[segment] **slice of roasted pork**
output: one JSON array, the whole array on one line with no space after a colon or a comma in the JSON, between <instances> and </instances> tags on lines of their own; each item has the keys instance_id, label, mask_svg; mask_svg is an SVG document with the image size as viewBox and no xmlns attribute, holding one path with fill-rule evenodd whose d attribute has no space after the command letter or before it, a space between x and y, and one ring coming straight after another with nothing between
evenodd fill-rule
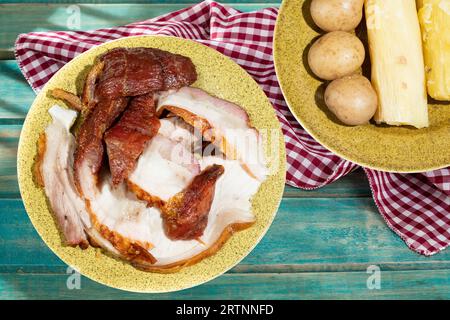
<instances>
[{"instance_id":1,"label":"slice of roasted pork","mask_svg":"<svg viewBox=\"0 0 450 320\"><path fill-rule=\"evenodd\" d=\"M112 99L125 96L135 96L157 91L174 89L178 89L191 84L196 81L197 75L195 67L191 60L187 57L154 48L116 48L109 51L100 57L100 61L104 62L104 67L99 79L97 90L98 95Z\"/></svg>"},{"instance_id":2,"label":"slice of roasted pork","mask_svg":"<svg viewBox=\"0 0 450 320\"><path fill-rule=\"evenodd\" d=\"M198 161L189 149L188 149L181 143L168 138L158 133L150 142L139 159L135 169L131 174L128 180L129 188L141 199L147 201L149 205L155 205L160 207L172 197L179 192L185 189L195 176L199 174L200 168ZM163 118L161 121L162 127L167 120Z\"/></svg>"},{"instance_id":3,"label":"slice of roasted pork","mask_svg":"<svg viewBox=\"0 0 450 320\"><path fill-rule=\"evenodd\" d=\"M59 107L55 106L48 110L52 118L52 123L46 128L44 133L40 140L39 157L38 163L40 175L40 179L44 186L45 192L50 202L55 216L66 243L71 246L79 245L84 248L88 245L85 228L90 228L90 220L85 210L84 202L79 196L74 186L73 175L73 150L75 146L75 139L69 130L77 116L77 112L70 110L65 110Z\"/></svg>"},{"instance_id":4,"label":"slice of roasted pork","mask_svg":"<svg viewBox=\"0 0 450 320\"><path fill-rule=\"evenodd\" d=\"M78 190L81 194L86 193L81 182L81 177L89 171L96 176L100 169L103 161L104 152L103 141L104 132L112 125L114 121L126 107L128 102L128 98L119 98L114 100L100 100L89 116L85 119L80 128L76 139L77 145L74 157L74 171L75 181Z\"/></svg>"},{"instance_id":5,"label":"slice of roasted pork","mask_svg":"<svg viewBox=\"0 0 450 320\"><path fill-rule=\"evenodd\" d=\"M147 94L141 96L135 97L131 100L130 104L117 123L110 129L105 134L104 138L106 145L109 162L109 166L112 176L113 185L117 185L125 180L134 169L138 158L143 151L147 143L158 131L161 123L155 114L155 102L153 98L153 94Z\"/></svg>"},{"instance_id":6,"label":"slice of roasted pork","mask_svg":"<svg viewBox=\"0 0 450 320\"><path fill-rule=\"evenodd\" d=\"M173 240L187 240L196 239L202 236L208 221L208 217L214 195L216 180L223 175L224 171L223 166L214 164L204 169L200 174L196 176L186 188L172 197L162 208L163 225L166 233L169 238Z\"/></svg>"},{"instance_id":7,"label":"slice of roasted pork","mask_svg":"<svg viewBox=\"0 0 450 320\"><path fill-rule=\"evenodd\" d=\"M165 109L182 118L188 123L198 129L206 140L210 141L218 147L222 153L226 154L227 159L232 159L239 160L247 172L254 177L263 181L268 173L266 160L262 143L262 138L256 129L252 127L248 116L244 109L230 102L212 96L200 89L189 87L184 87L176 91L170 91L161 93L158 102L157 113L161 113Z\"/></svg>"}]
</instances>

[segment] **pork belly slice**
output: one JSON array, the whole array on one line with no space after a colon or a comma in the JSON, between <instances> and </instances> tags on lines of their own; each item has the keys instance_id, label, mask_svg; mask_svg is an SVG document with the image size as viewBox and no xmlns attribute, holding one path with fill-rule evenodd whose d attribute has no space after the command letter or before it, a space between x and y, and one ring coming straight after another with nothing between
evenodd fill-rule
<instances>
[{"instance_id":1,"label":"pork belly slice","mask_svg":"<svg viewBox=\"0 0 450 320\"><path fill-rule=\"evenodd\" d=\"M84 190L82 178L86 175L90 176L92 175L96 176L100 170L103 160L104 153L103 140L103 136L105 132L113 123L126 107L128 102L128 98L119 98L114 100L100 100L97 105L81 125L76 139L77 145L74 156L74 171L75 183L80 194L86 196L88 192L93 192L90 188Z\"/></svg>"},{"instance_id":2,"label":"pork belly slice","mask_svg":"<svg viewBox=\"0 0 450 320\"><path fill-rule=\"evenodd\" d=\"M77 193L74 181L72 167L75 144L75 137L70 133L70 129L78 113L56 106L49 109L53 122L45 129L45 148L39 148L40 152L38 162L40 169L40 176L50 205L67 244L80 246L86 248L90 243L95 246L99 246L114 255L126 260L142 263L154 263L154 259L148 251L153 245L145 240L149 231L144 220L146 215L153 214L158 214L160 212L147 209L146 204L136 199L133 194L127 192L124 185L113 190L110 186L110 178L108 174L101 177L99 187L97 179L89 170L83 177L83 183L90 186L93 191L88 199L84 199Z\"/></svg>"},{"instance_id":3,"label":"pork belly slice","mask_svg":"<svg viewBox=\"0 0 450 320\"><path fill-rule=\"evenodd\" d=\"M56 219L57 225L61 232L65 243L70 246L74 246L78 245L85 250L90 244L101 247L109 252L120 257L120 253L92 226L91 218L86 209L85 201L79 195L74 184L73 169L73 154L75 147L75 138L70 132L70 128L73 124L77 116L76 112L62 108L58 106L54 106L48 110L52 118L52 122L46 129L41 137L37 164L39 168L39 179L42 184L50 206Z\"/></svg>"},{"instance_id":4,"label":"pork belly slice","mask_svg":"<svg viewBox=\"0 0 450 320\"><path fill-rule=\"evenodd\" d=\"M146 95L135 97L131 100L130 104L117 123L110 129L106 132L104 137L106 145L109 162L109 166L112 176L112 181L115 186L124 181L134 169L138 158L141 154L148 141L158 132L161 123L155 114L155 102L153 98L153 94L146 94Z\"/></svg>"},{"instance_id":5,"label":"pork belly slice","mask_svg":"<svg viewBox=\"0 0 450 320\"><path fill-rule=\"evenodd\" d=\"M204 91L196 88L188 87L184 87L176 91L169 91L161 94L158 102L157 113L161 113L165 109L182 118L188 123L198 129L206 140L215 144L219 149L229 159L239 160L248 174L260 180L264 180L268 172L261 136L256 129L251 126L249 118L244 109L230 102L211 96Z\"/></svg>"},{"instance_id":6,"label":"pork belly slice","mask_svg":"<svg viewBox=\"0 0 450 320\"><path fill-rule=\"evenodd\" d=\"M207 224L209 213L213 199L216 181L224 172L223 166L215 164L204 169L200 174L196 176L184 190L171 197L162 208L163 226L168 237L173 240L187 240L196 239L202 236Z\"/></svg>"},{"instance_id":7,"label":"pork belly slice","mask_svg":"<svg viewBox=\"0 0 450 320\"><path fill-rule=\"evenodd\" d=\"M149 252L157 260L154 265L142 264L137 266L146 270L163 272L176 271L183 267L194 264L218 251L234 233L252 226L255 221L251 206L251 200L259 188L261 182L249 176L237 160L227 160L212 156L201 159L200 163L202 171L214 165L223 166L224 170L222 175L216 181L207 223L202 235L196 239L188 240L172 240L167 234L163 227L164 223L164 214L152 216L151 224L159 227L154 229L150 240L154 246Z\"/></svg>"},{"instance_id":8,"label":"pork belly slice","mask_svg":"<svg viewBox=\"0 0 450 320\"><path fill-rule=\"evenodd\" d=\"M155 205L160 207L173 196L187 187L191 181L200 171L200 167L198 161L189 149L182 143L173 140L158 133L148 144L138 161L135 169L128 179L129 188L141 199L147 201L149 205ZM161 128L166 127L168 119L161 119Z\"/></svg>"},{"instance_id":9,"label":"pork belly slice","mask_svg":"<svg viewBox=\"0 0 450 320\"><path fill-rule=\"evenodd\" d=\"M88 247L88 242L84 229L90 227L90 220L85 210L84 202L79 196L74 186L73 173L72 167L73 163L73 150L75 146L75 138L69 131L77 116L77 112L70 110L65 110L56 106L54 106L48 110L52 118L52 122L45 130L44 134L40 140L41 145L39 149L38 165L40 170L40 179L44 186L44 190L55 215L57 223L67 245L74 246L79 245L82 247Z\"/></svg>"}]
</instances>

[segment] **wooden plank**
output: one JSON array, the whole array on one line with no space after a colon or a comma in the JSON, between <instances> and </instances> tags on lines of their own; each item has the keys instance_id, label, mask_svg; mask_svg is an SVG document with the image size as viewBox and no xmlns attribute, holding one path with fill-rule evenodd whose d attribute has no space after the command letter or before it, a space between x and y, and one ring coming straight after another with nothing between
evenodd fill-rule
<instances>
[{"instance_id":1,"label":"wooden plank","mask_svg":"<svg viewBox=\"0 0 450 320\"><path fill-rule=\"evenodd\" d=\"M313 190L303 190L286 185L284 193L284 198L294 198L303 197L307 198L316 197L372 197L367 177L362 169L359 169L325 187Z\"/></svg>"},{"instance_id":2,"label":"wooden plank","mask_svg":"<svg viewBox=\"0 0 450 320\"><path fill-rule=\"evenodd\" d=\"M0 197L20 197L19 193L19 189L17 181L17 177L16 160L18 140L22 125L0 125Z\"/></svg>"},{"instance_id":3,"label":"wooden plank","mask_svg":"<svg viewBox=\"0 0 450 320\"><path fill-rule=\"evenodd\" d=\"M32 89L30 88L22 74L17 64L14 60L8 60L4 61L0 61L0 124L2 119L24 119L28 110L34 99L35 95Z\"/></svg>"},{"instance_id":4,"label":"wooden plank","mask_svg":"<svg viewBox=\"0 0 450 320\"><path fill-rule=\"evenodd\" d=\"M67 286L68 274L5 274L0 276L0 299L147 299L151 300L164 299L215 299L219 300L236 299L396 299L450 299L450 270L446 270L424 271L381 271L380 289L368 289L367 282L370 275L365 272L297 273L283 274L226 274L212 281L197 287L173 293L155 294L147 294L131 293L107 287L83 277L80 281L80 289L69 290Z\"/></svg>"},{"instance_id":5,"label":"wooden plank","mask_svg":"<svg viewBox=\"0 0 450 320\"><path fill-rule=\"evenodd\" d=\"M369 263L352 263L350 264L301 264L284 264L262 265L258 265L240 264L229 270L227 274L244 273L251 273L255 274L268 273L275 273L279 274L284 273L336 272L359 272L366 271L368 267L374 265ZM375 265L386 271L426 271L450 269L450 261L435 261L432 260L423 262L409 262L403 263L399 262L381 263ZM67 265L59 261L58 263L49 265L0 265L0 275L8 273L33 274L52 274L65 273L67 270Z\"/></svg>"},{"instance_id":6,"label":"wooden plank","mask_svg":"<svg viewBox=\"0 0 450 320\"><path fill-rule=\"evenodd\" d=\"M5 49L12 50L17 34L35 31L62 30L86 30L113 27L151 18L187 7L190 5L185 3L157 4L81 4L77 5L69 4L13 4L15 5L0 4L0 13L1 17L0 24L0 49ZM267 3L263 4L232 4L236 9L244 11L252 11L265 7L278 5L275 3ZM74 24L72 19L74 12L80 12L80 24Z\"/></svg>"},{"instance_id":7,"label":"wooden plank","mask_svg":"<svg viewBox=\"0 0 450 320\"><path fill-rule=\"evenodd\" d=\"M450 249L429 258L417 254L409 250L399 237L390 231L378 213L371 199L365 198L307 199L303 198L283 199L275 221L264 238L248 257L242 262L237 271L260 272L360 271L372 264L385 266L389 270L435 269L450 268ZM47 266L50 273L64 265L45 245L34 230L25 212L21 201L4 199L0 203L0 273L18 269L27 272L40 271L39 266Z\"/></svg>"},{"instance_id":8,"label":"wooden plank","mask_svg":"<svg viewBox=\"0 0 450 320\"><path fill-rule=\"evenodd\" d=\"M15 58L15 56L13 51L10 47L10 49L0 49L0 60L14 60Z\"/></svg>"}]
</instances>

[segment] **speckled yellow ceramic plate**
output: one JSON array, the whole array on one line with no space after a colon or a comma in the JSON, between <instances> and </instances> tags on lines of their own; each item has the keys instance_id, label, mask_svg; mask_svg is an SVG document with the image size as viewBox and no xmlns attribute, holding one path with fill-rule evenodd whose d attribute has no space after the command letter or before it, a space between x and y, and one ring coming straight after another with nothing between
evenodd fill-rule
<instances>
[{"instance_id":1,"label":"speckled yellow ceramic plate","mask_svg":"<svg viewBox=\"0 0 450 320\"><path fill-rule=\"evenodd\" d=\"M285 147L279 124L271 105L255 81L241 68L231 60L214 50L195 42L172 37L150 36L143 36L120 39L94 48L82 54L61 69L48 83L36 98L26 118L20 138L18 154L18 177L22 198L31 221L46 244L66 263L87 277L109 286L126 290L140 292L167 292L191 287L215 278L234 266L246 256L265 234L275 215L281 199L285 180ZM190 57L196 66L199 76L195 85L218 97L234 102L247 110L255 127L267 133L265 141L265 149L271 168L271 175L262 185L252 201L256 222L251 228L237 233L213 256L193 266L185 268L175 274L162 274L139 271L128 264L105 255L98 249L91 248L84 250L63 246L51 212L47 204L44 192L34 182L32 168L37 151L37 138L51 120L46 110L57 102L46 95L49 89L59 87L74 92L79 91L84 76L96 57L108 49L121 46L130 47L154 47Z\"/></svg>"},{"instance_id":2,"label":"speckled yellow ceramic plate","mask_svg":"<svg viewBox=\"0 0 450 320\"><path fill-rule=\"evenodd\" d=\"M310 73L307 66L307 52L311 43L319 34L309 14L310 0L284 0L281 6L276 24L274 44L274 59L277 74L282 91L292 113L307 132L324 146L336 154L348 160L366 167L387 171L404 172L418 172L450 166L450 105L446 103L429 103L430 124L429 128L419 130L409 127L397 127L371 124L353 127L342 125L323 103L323 94L325 86Z\"/></svg>"}]
</instances>

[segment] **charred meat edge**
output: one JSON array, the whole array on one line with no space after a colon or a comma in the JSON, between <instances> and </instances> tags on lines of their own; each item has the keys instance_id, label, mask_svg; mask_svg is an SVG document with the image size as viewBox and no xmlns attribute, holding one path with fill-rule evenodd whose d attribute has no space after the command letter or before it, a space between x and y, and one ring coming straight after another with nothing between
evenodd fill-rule
<instances>
[{"instance_id":1,"label":"charred meat edge","mask_svg":"<svg viewBox=\"0 0 450 320\"><path fill-rule=\"evenodd\" d=\"M206 168L196 176L184 190L176 194L167 201L165 205L161 208L164 230L168 238L172 240L191 240L200 238L203 234L208 222L209 213L215 192L215 184L224 172L224 166L215 164Z\"/></svg>"}]
</instances>

